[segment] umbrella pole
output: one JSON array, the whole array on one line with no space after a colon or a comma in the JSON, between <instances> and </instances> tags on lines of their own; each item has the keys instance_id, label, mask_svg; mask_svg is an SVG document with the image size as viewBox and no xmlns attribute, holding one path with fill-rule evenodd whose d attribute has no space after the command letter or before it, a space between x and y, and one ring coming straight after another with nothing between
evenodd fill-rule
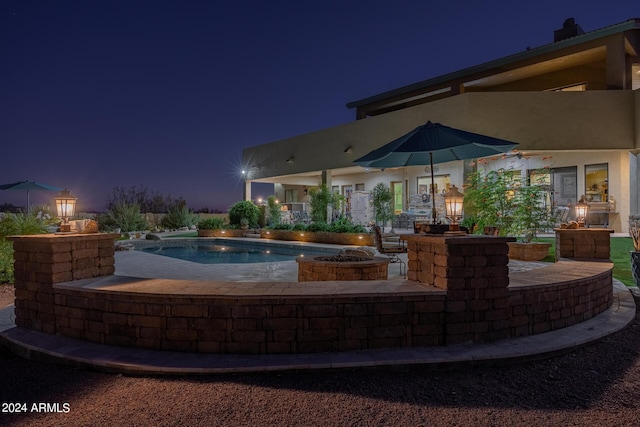
<instances>
[{"instance_id":1,"label":"umbrella pole","mask_svg":"<svg viewBox=\"0 0 640 427\"><path fill-rule=\"evenodd\" d=\"M432 224L435 225L437 220L436 202L435 195L435 184L433 164L433 154L431 151L429 154L430 161L431 183L431 189L432 211Z\"/></svg>"}]
</instances>

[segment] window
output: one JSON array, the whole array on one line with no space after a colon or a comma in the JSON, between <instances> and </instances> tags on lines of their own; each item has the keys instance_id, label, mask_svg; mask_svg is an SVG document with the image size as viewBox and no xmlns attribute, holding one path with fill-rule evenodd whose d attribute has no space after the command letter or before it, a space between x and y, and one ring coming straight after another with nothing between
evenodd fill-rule
<instances>
[{"instance_id":1,"label":"window","mask_svg":"<svg viewBox=\"0 0 640 427\"><path fill-rule=\"evenodd\" d=\"M363 183L359 183L361 184L355 184L355 191L364 191L365 189L365 184Z\"/></svg>"},{"instance_id":2,"label":"window","mask_svg":"<svg viewBox=\"0 0 640 427\"><path fill-rule=\"evenodd\" d=\"M294 203L298 202L298 190L296 189L288 189L290 190L285 190L285 203Z\"/></svg>"},{"instance_id":3,"label":"window","mask_svg":"<svg viewBox=\"0 0 640 427\"><path fill-rule=\"evenodd\" d=\"M422 197L424 202L430 202L431 192L431 179L430 175L425 177L417 177L417 189L418 194ZM436 194L449 191L451 184L450 179L450 175L444 175L434 176L433 179L435 187L435 192Z\"/></svg>"},{"instance_id":4,"label":"window","mask_svg":"<svg viewBox=\"0 0 640 427\"><path fill-rule=\"evenodd\" d=\"M585 165L585 194L587 202L604 202L608 201L608 164L603 164Z\"/></svg>"},{"instance_id":5,"label":"window","mask_svg":"<svg viewBox=\"0 0 640 427\"><path fill-rule=\"evenodd\" d=\"M554 204L560 206L566 206L573 205L578 202L577 181L577 166L567 167L557 168L552 171L552 178L554 194Z\"/></svg>"}]
</instances>

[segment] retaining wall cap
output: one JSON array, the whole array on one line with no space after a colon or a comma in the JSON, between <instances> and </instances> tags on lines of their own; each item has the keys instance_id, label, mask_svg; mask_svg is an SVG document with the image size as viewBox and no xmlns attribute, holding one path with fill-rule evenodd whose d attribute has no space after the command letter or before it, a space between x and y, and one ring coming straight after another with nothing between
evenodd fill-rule
<instances>
[{"instance_id":1,"label":"retaining wall cap","mask_svg":"<svg viewBox=\"0 0 640 427\"><path fill-rule=\"evenodd\" d=\"M21 240L25 240L43 242L51 242L63 240L100 240L115 239L119 237L120 235L116 233L88 233L86 234L73 233L69 234L46 234L26 235L8 236L7 239L14 241Z\"/></svg>"}]
</instances>

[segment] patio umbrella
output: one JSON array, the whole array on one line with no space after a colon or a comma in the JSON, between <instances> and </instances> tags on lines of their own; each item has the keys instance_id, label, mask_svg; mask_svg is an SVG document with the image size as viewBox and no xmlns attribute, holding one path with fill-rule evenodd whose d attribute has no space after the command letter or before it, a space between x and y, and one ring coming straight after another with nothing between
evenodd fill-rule
<instances>
[{"instance_id":1,"label":"patio umbrella","mask_svg":"<svg viewBox=\"0 0 640 427\"><path fill-rule=\"evenodd\" d=\"M514 148L518 143L457 129L428 121L427 123L369 153L353 162L363 167L384 168L418 165L430 165L432 185L431 186L433 223L436 223L435 190L433 168L434 164L452 161L479 158L507 152Z\"/></svg>"},{"instance_id":2,"label":"patio umbrella","mask_svg":"<svg viewBox=\"0 0 640 427\"><path fill-rule=\"evenodd\" d=\"M36 181L27 181L29 180L13 183L0 185L0 190L26 191L27 195L27 212L30 208L29 195L30 191L38 190L39 191L62 191L63 189L59 187L49 185L40 183Z\"/></svg>"}]
</instances>

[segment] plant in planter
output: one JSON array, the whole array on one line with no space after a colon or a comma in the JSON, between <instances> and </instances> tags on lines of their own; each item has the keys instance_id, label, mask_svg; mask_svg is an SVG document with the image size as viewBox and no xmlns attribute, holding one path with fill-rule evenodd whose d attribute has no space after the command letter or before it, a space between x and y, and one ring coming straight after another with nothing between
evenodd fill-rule
<instances>
[{"instance_id":1,"label":"plant in planter","mask_svg":"<svg viewBox=\"0 0 640 427\"><path fill-rule=\"evenodd\" d=\"M500 170L486 172L478 171L470 177L470 184L465 194L465 213L472 213L477 226L476 233L483 233L487 229L497 229L500 236L512 236L517 238L519 242L509 243L510 250L509 254L511 258L529 261L545 259L552 244L535 242L539 230L552 227L554 222L552 211L545 205L546 189L539 183L524 184L519 171L499 169Z\"/></svg>"},{"instance_id":2,"label":"plant in planter","mask_svg":"<svg viewBox=\"0 0 640 427\"><path fill-rule=\"evenodd\" d=\"M476 223L476 232L482 234L486 228L497 229L499 235L506 236L511 225L513 205L513 187L516 179L514 171L500 169L487 172L479 170L469 176L469 183L465 189L464 209L465 215L474 216Z\"/></svg>"},{"instance_id":3,"label":"plant in planter","mask_svg":"<svg viewBox=\"0 0 640 427\"><path fill-rule=\"evenodd\" d=\"M631 260L631 265L632 275L636 286L640 287L640 216L629 216L629 232L631 236L634 246L634 251L630 252Z\"/></svg>"}]
</instances>

